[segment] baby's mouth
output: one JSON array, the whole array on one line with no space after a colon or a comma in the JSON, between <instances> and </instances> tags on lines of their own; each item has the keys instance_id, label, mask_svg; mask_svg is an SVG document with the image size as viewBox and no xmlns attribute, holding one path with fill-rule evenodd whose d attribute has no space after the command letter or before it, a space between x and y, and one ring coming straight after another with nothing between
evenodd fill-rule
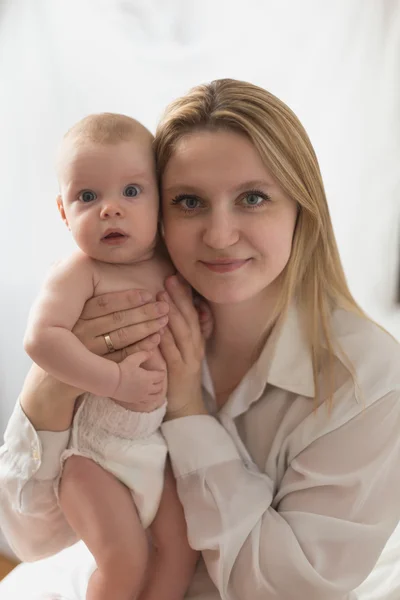
<instances>
[{"instance_id":1,"label":"baby's mouth","mask_svg":"<svg viewBox=\"0 0 400 600\"><path fill-rule=\"evenodd\" d=\"M120 239L127 237L127 236L123 230L117 229L107 229L105 233L102 238L103 240Z\"/></svg>"},{"instance_id":2,"label":"baby's mouth","mask_svg":"<svg viewBox=\"0 0 400 600\"><path fill-rule=\"evenodd\" d=\"M117 244L122 243L129 237L121 230L117 229L113 230L114 229L110 229L105 231L105 233L101 239L104 243L111 244Z\"/></svg>"},{"instance_id":3,"label":"baby's mouth","mask_svg":"<svg viewBox=\"0 0 400 600\"><path fill-rule=\"evenodd\" d=\"M112 239L125 237L125 235L118 232L113 232L104 236L102 239Z\"/></svg>"}]
</instances>

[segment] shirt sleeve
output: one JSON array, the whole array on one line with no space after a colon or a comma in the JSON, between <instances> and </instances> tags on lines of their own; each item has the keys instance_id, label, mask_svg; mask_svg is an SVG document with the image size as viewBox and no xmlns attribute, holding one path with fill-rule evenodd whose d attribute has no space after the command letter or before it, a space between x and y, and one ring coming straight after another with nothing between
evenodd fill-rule
<instances>
[{"instance_id":1,"label":"shirt sleeve","mask_svg":"<svg viewBox=\"0 0 400 600\"><path fill-rule=\"evenodd\" d=\"M202 552L210 575L223 598L230 600L269 600L295 598L311 600L346 600L350 591L358 587L372 570L400 518L400 394L392 392L368 407L361 407L359 414L315 440L292 459L277 490L267 475L248 469L242 461L232 439L218 421L210 416L192 416L166 422L162 427L177 480L178 492L185 511L190 545Z\"/></svg>"},{"instance_id":2,"label":"shirt sleeve","mask_svg":"<svg viewBox=\"0 0 400 600\"><path fill-rule=\"evenodd\" d=\"M76 542L77 538L65 519L57 501L54 486L60 472L60 457L69 440L69 430L61 432L36 432L23 411L18 401L8 424L4 437L4 444L0 449L0 521L2 530L10 546L18 557L24 561L34 561L53 554Z\"/></svg>"}]
</instances>

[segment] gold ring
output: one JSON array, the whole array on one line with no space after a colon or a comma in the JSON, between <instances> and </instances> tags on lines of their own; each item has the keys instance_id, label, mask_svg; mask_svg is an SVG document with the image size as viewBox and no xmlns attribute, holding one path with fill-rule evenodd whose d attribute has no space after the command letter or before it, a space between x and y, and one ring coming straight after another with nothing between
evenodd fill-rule
<instances>
[{"instance_id":1,"label":"gold ring","mask_svg":"<svg viewBox=\"0 0 400 600\"><path fill-rule=\"evenodd\" d=\"M110 353L115 351L115 348L109 334L104 334L103 337L106 344L107 348Z\"/></svg>"}]
</instances>

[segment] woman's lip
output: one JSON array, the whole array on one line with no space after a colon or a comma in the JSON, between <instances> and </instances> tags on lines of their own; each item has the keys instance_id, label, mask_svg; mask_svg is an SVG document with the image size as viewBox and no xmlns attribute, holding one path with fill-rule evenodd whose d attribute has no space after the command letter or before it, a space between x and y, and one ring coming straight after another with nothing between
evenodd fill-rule
<instances>
[{"instance_id":1,"label":"woman's lip","mask_svg":"<svg viewBox=\"0 0 400 600\"><path fill-rule=\"evenodd\" d=\"M209 262L199 261L210 270L214 272L218 272L221 273L234 271L240 268L251 259L245 259L243 260L236 260L216 262L207 263Z\"/></svg>"}]
</instances>

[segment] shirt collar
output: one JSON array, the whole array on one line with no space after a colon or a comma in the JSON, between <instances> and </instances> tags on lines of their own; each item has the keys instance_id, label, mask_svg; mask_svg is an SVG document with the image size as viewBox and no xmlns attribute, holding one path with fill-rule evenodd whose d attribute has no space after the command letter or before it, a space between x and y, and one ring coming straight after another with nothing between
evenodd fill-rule
<instances>
[{"instance_id":1,"label":"shirt collar","mask_svg":"<svg viewBox=\"0 0 400 600\"><path fill-rule=\"evenodd\" d=\"M301 323L298 309L295 304L291 304L283 323L274 331L268 340L257 364L264 373L268 367L263 361L264 353L270 344L274 346L270 361L267 377L267 382L272 385L306 397L314 398L315 392L311 352L307 343Z\"/></svg>"},{"instance_id":2,"label":"shirt collar","mask_svg":"<svg viewBox=\"0 0 400 600\"><path fill-rule=\"evenodd\" d=\"M246 411L251 404L260 398L264 391L267 384L280 388L299 395L314 398L315 392L311 354L305 339L296 305L291 304L283 322L275 326L262 351L259 358L246 375L221 410L220 413L228 413L233 418ZM214 394L211 378L206 362L203 363L203 385L212 398Z\"/></svg>"}]
</instances>

